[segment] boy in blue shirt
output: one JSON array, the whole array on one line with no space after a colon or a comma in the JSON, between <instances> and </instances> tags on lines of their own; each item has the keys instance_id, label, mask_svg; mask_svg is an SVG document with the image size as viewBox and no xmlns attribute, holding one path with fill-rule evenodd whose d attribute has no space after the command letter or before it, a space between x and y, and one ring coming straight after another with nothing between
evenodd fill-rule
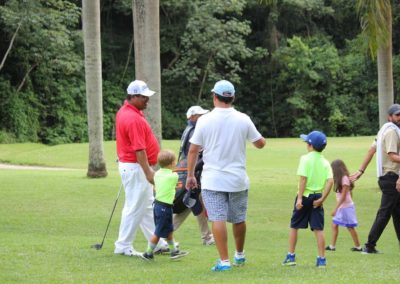
<instances>
[{"instance_id":1,"label":"boy in blue shirt","mask_svg":"<svg viewBox=\"0 0 400 284\"><path fill-rule=\"evenodd\" d=\"M297 194L291 219L289 238L289 246L288 253L282 265L291 266L296 265L295 256L295 250L298 234L298 229L307 229L309 224L316 237L318 249L318 254L316 266L322 268L326 268L325 247L325 240L323 231L324 227L324 211L322 205L324 201L327 197L333 185L333 176L331 167L329 162L323 157L321 153L326 146L327 142L325 134L319 131L313 131L307 135L302 134L300 137L307 143L308 154L301 156L297 173L300 177Z\"/></svg>"},{"instance_id":2,"label":"boy in blue shirt","mask_svg":"<svg viewBox=\"0 0 400 284\"><path fill-rule=\"evenodd\" d=\"M154 174L155 192L156 192L154 204L154 218L156 227L153 235L150 239L146 252L143 253L142 258L149 260L153 260L154 258L153 252L160 238L166 238L171 251L171 259L176 259L187 255L188 252L178 250L173 238L173 224L172 220L173 214L173 202L175 195L175 191L178 180L178 173L173 172L176 162L175 154L171 151L167 150L163 150L159 152L157 159L160 169Z\"/></svg>"}]
</instances>

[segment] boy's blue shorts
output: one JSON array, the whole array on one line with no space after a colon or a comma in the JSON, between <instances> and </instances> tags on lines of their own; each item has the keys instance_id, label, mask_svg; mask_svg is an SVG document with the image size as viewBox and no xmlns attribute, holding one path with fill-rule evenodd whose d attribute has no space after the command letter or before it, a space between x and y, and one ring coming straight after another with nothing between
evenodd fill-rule
<instances>
[{"instance_id":1,"label":"boy's blue shorts","mask_svg":"<svg viewBox=\"0 0 400 284\"><path fill-rule=\"evenodd\" d=\"M294 204L293 214L292 214L290 227L294 229L304 229L308 228L309 223L311 230L324 230L324 210L322 206L315 208L313 206L313 201L321 198L322 194L320 193L315 194L311 194L307 197L303 196L302 203L303 207L299 210L296 209L297 196L296 196Z\"/></svg>"},{"instance_id":2,"label":"boy's blue shorts","mask_svg":"<svg viewBox=\"0 0 400 284\"><path fill-rule=\"evenodd\" d=\"M172 205L160 202L156 200L155 199L154 205L154 209L153 207L155 226L156 226L154 234L158 237L163 238L167 238L172 231L173 233L173 209Z\"/></svg>"}]
</instances>

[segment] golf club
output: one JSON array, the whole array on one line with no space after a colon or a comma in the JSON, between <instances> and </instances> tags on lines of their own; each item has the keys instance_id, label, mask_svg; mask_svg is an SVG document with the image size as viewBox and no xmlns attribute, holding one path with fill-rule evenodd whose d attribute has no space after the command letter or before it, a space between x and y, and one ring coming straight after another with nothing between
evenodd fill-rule
<instances>
[{"instance_id":1,"label":"golf club","mask_svg":"<svg viewBox=\"0 0 400 284\"><path fill-rule=\"evenodd\" d=\"M121 184L116 198L110 217L105 231L101 244L98 243L91 246L91 247L97 249L95 250L100 250L102 248L110 223L114 212L119 198L122 187L123 186L121 182Z\"/></svg>"}]
</instances>

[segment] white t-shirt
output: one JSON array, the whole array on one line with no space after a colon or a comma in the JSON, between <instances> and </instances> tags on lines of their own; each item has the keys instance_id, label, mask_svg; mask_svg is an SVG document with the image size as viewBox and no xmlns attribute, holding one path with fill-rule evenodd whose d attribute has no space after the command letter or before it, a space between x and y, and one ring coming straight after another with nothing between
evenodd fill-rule
<instances>
[{"instance_id":1,"label":"white t-shirt","mask_svg":"<svg viewBox=\"0 0 400 284\"><path fill-rule=\"evenodd\" d=\"M254 124L246 114L237 111L233 108L215 108L211 112L200 117L197 122L195 130L189 142L203 147L203 158L204 164L201 181L202 189L227 192L236 192L245 190L249 188L249 180L246 171L246 141L254 142L262 138L261 134L257 130Z\"/></svg>"}]
</instances>

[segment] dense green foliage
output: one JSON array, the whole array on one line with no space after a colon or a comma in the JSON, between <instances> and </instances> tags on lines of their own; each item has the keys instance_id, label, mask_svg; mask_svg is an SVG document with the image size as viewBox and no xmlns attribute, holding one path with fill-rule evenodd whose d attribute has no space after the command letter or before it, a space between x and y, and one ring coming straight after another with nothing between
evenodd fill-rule
<instances>
[{"instance_id":1,"label":"dense green foliage","mask_svg":"<svg viewBox=\"0 0 400 284\"><path fill-rule=\"evenodd\" d=\"M273 0L269 1L249 0L220 1L206 0L160 0L160 24L162 79L162 114L163 138L178 138L185 124L185 112L190 105L200 104L211 109L210 90L216 80L224 78L233 81L237 89L236 107L251 116L264 135L276 137L288 137L317 128L332 136L341 136L374 134L378 126L378 112L376 64L368 55L365 43L360 35L360 26L354 1L338 0ZM87 129L82 37L80 18L80 1L38 0L33 1L1 0L0 5L0 51L2 63L0 71L0 142L28 141L52 144L87 141ZM101 0L102 32L104 131L106 141L114 138L114 114L124 100L126 87L134 78L134 65L131 0L115 1ZM394 83L400 80L400 32L394 28L393 33ZM393 27L400 24L400 1L393 1ZM400 87L395 84L395 99Z\"/></svg>"}]
</instances>

